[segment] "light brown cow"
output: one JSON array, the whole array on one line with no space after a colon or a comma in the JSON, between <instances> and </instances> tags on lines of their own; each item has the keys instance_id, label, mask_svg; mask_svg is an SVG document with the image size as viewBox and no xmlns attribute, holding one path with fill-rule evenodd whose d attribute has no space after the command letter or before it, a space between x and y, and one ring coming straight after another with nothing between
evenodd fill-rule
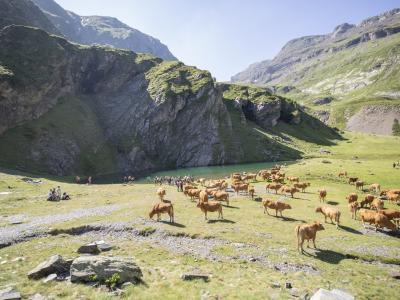
<instances>
[{"instance_id":1,"label":"light brown cow","mask_svg":"<svg viewBox=\"0 0 400 300\"><path fill-rule=\"evenodd\" d=\"M257 181L257 174L253 173L249 173L245 175L241 178L246 181L246 180L250 180Z\"/></svg>"},{"instance_id":2,"label":"light brown cow","mask_svg":"<svg viewBox=\"0 0 400 300\"><path fill-rule=\"evenodd\" d=\"M362 209L363 207L368 205L370 207L371 204L375 198L376 197L370 194L369 194L365 196L364 200L360 202L360 205Z\"/></svg>"},{"instance_id":3,"label":"light brown cow","mask_svg":"<svg viewBox=\"0 0 400 300\"><path fill-rule=\"evenodd\" d=\"M264 181L269 179L271 175L271 174L269 170L261 170L258 174L258 176L262 177L262 178Z\"/></svg>"},{"instance_id":4,"label":"light brown cow","mask_svg":"<svg viewBox=\"0 0 400 300\"><path fill-rule=\"evenodd\" d=\"M309 240L313 241L314 248L316 249L315 238L316 240L316 235L317 231L320 231L325 229L321 223L319 222L315 222L311 224L304 224L298 225L295 227L295 231L297 239L297 248L299 252L301 248L301 253L305 252L304 251L303 246L305 240L307 240L307 247L309 247Z\"/></svg>"},{"instance_id":5,"label":"light brown cow","mask_svg":"<svg viewBox=\"0 0 400 300\"><path fill-rule=\"evenodd\" d=\"M278 216L278 210L279 212L281 217L283 217L282 215L282 211L286 209L291 209L291 206L288 204L283 202L271 200L272 199L264 199L262 202L262 204L264 208L264 215L266 212L269 216L268 208L272 209L276 211L276 216Z\"/></svg>"},{"instance_id":6,"label":"light brown cow","mask_svg":"<svg viewBox=\"0 0 400 300\"><path fill-rule=\"evenodd\" d=\"M192 201L194 198L198 198L201 191L202 190L196 189L191 189L184 191L184 193L185 195L190 197Z\"/></svg>"},{"instance_id":7,"label":"light brown cow","mask_svg":"<svg viewBox=\"0 0 400 300\"><path fill-rule=\"evenodd\" d=\"M356 177L349 177L348 179L348 183L351 184L353 184L358 181L358 178Z\"/></svg>"},{"instance_id":8,"label":"light brown cow","mask_svg":"<svg viewBox=\"0 0 400 300\"><path fill-rule=\"evenodd\" d=\"M237 194L238 195L240 191L245 191L247 193L249 185L250 184L244 183L246 184L239 184L233 185L233 188L234 190Z\"/></svg>"},{"instance_id":9,"label":"light brown cow","mask_svg":"<svg viewBox=\"0 0 400 300\"><path fill-rule=\"evenodd\" d=\"M173 223L174 221L174 213L173 206L171 203L167 203L161 202L156 204L155 204L149 214L150 219L152 219L155 214L157 214L157 221L160 221L161 219L161 214L167 213L168 214L170 218L170 222Z\"/></svg>"},{"instance_id":10,"label":"light brown cow","mask_svg":"<svg viewBox=\"0 0 400 300\"><path fill-rule=\"evenodd\" d=\"M199 182L201 186L205 186L206 180L206 178L200 178L197 180L198 184Z\"/></svg>"},{"instance_id":11,"label":"light brown cow","mask_svg":"<svg viewBox=\"0 0 400 300\"><path fill-rule=\"evenodd\" d=\"M289 176L286 178L291 182L299 182L299 177Z\"/></svg>"},{"instance_id":12,"label":"light brown cow","mask_svg":"<svg viewBox=\"0 0 400 300\"><path fill-rule=\"evenodd\" d=\"M280 189L282 188L282 184L278 183L270 183L266 184L266 190L269 194L269 190L275 190L275 194L277 194Z\"/></svg>"},{"instance_id":13,"label":"light brown cow","mask_svg":"<svg viewBox=\"0 0 400 300\"><path fill-rule=\"evenodd\" d=\"M342 171L338 173L338 177L347 177L347 171Z\"/></svg>"},{"instance_id":14,"label":"light brown cow","mask_svg":"<svg viewBox=\"0 0 400 300\"><path fill-rule=\"evenodd\" d=\"M389 220L387 216L379 212L371 211L372 210L361 209L360 212L360 218L363 224L364 228L366 228L365 223L369 223L371 225L375 225L375 230L376 232L379 226L379 228L383 228L385 227L391 230L396 230L396 225Z\"/></svg>"},{"instance_id":15,"label":"light brown cow","mask_svg":"<svg viewBox=\"0 0 400 300\"><path fill-rule=\"evenodd\" d=\"M214 197L214 200L219 201L225 201L229 207L229 193L228 193L224 191L214 191L216 192L212 192L212 196Z\"/></svg>"},{"instance_id":16,"label":"light brown cow","mask_svg":"<svg viewBox=\"0 0 400 300\"><path fill-rule=\"evenodd\" d=\"M364 186L364 182L359 180L360 181L356 181L355 183L356 189L361 190L362 190Z\"/></svg>"},{"instance_id":17,"label":"light brown cow","mask_svg":"<svg viewBox=\"0 0 400 300\"><path fill-rule=\"evenodd\" d=\"M319 192L319 198L320 202L325 202L327 194L327 193L326 189L321 189L317 191Z\"/></svg>"},{"instance_id":18,"label":"light brown cow","mask_svg":"<svg viewBox=\"0 0 400 300\"><path fill-rule=\"evenodd\" d=\"M238 180L242 180L242 177L240 173L232 173L231 176L231 180L236 180L234 179Z\"/></svg>"},{"instance_id":19,"label":"light brown cow","mask_svg":"<svg viewBox=\"0 0 400 300\"><path fill-rule=\"evenodd\" d=\"M310 186L310 183L308 182L302 182L298 183L294 183L294 187L299 188L297 189L301 189L302 193L304 193L306 188Z\"/></svg>"},{"instance_id":20,"label":"light brown cow","mask_svg":"<svg viewBox=\"0 0 400 300\"><path fill-rule=\"evenodd\" d=\"M185 185L183 189L184 189L184 192L191 189L197 189L197 187L193 185Z\"/></svg>"},{"instance_id":21,"label":"light brown cow","mask_svg":"<svg viewBox=\"0 0 400 300\"><path fill-rule=\"evenodd\" d=\"M357 211L359 207L359 203L356 201L357 202L352 202L348 204L349 209L351 213L352 219L356 219L356 217Z\"/></svg>"},{"instance_id":22,"label":"light brown cow","mask_svg":"<svg viewBox=\"0 0 400 300\"><path fill-rule=\"evenodd\" d=\"M248 191L248 192L251 197L251 199L254 199L255 190L254 186L249 186Z\"/></svg>"},{"instance_id":23,"label":"light brown cow","mask_svg":"<svg viewBox=\"0 0 400 300\"><path fill-rule=\"evenodd\" d=\"M213 192L219 191L219 188L206 188L205 191L207 194L207 195L211 196Z\"/></svg>"},{"instance_id":24,"label":"light brown cow","mask_svg":"<svg viewBox=\"0 0 400 300\"><path fill-rule=\"evenodd\" d=\"M162 200L163 202L164 198L165 194L166 196L166 190L164 188L160 187L159 189L158 187L157 193L158 196L161 202Z\"/></svg>"},{"instance_id":25,"label":"light brown cow","mask_svg":"<svg viewBox=\"0 0 400 300\"><path fill-rule=\"evenodd\" d=\"M340 218L341 214L339 210L335 208L326 206L324 207L317 207L315 211L318 213L319 212L324 215L325 221L326 224L327 217L330 218L332 225L334 220L336 224L336 228L338 228L340 222Z\"/></svg>"},{"instance_id":26,"label":"light brown cow","mask_svg":"<svg viewBox=\"0 0 400 300\"><path fill-rule=\"evenodd\" d=\"M199 202L204 203L204 202L208 202L208 196L206 192L204 191L200 191L198 197L199 198Z\"/></svg>"},{"instance_id":27,"label":"light brown cow","mask_svg":"<svg viewBox=\"0 0 400 300\"><path fill-rule=\"evenodd\" d=\"M376 183L372 184L371 184L369 188L369 190L375 192L375 193L379 193L380 191L380 184Z\"/></svg>"},{"instance_id":28,"label":"light brown cow","mask_svg":"<svg viewBox=\"0 0 400 300\"><path fill-rule=\"evenodd\" d=\"M399 202L400 200L400 194L394 193L393 191L389 190L386 194L387 199L392 202Z\"/></svg>"},{"instance_id":29,"label":"light brown cow","mask_svg":"<svg viewBox=\"0 0 400 300\"><path fill-rule=\"evenodd\" d=\"M283 186L281 189L281 192L285 194L290 194L292 198L294 198L294 194L300 191L300 190L294 187Z\"/></svg>"},{"instance_id":30,"label":"light brown cow","mask_svg":"<svg viewBox=\"0 0 400 300\"><path fill-rule=\"evenodd\" d=\"M383 200L381 200L376 198L371 202L370 207L371 209L376 210L378 211L383 209L384 208L384 204Z\"/></svg>"},{"instance_id":31,"label":"light brown cow","mask_svg":"<svg viewBox=\"0 0 400 300\"><path fill-rule=\"evenodd\" d=\"M214 201L202 202L198 201L197 206L197 207L201 209L205 216L205 220L207 220L207 213L210 212L214 212L218 211L218 220L219 218L223 219L222 206L220 202Z\"/></svg>"},{"instance_id":32,"label":"light brown cow","mask_svg":"<svg viewBox=\"0 0 400 300\"><path fill-rule=\"evenodd\" d=\"M346 198L348 201L348 203L357 202L358 198L358 194L356 193L353 193L349 194Z\"/></svg>"}]
</instances>

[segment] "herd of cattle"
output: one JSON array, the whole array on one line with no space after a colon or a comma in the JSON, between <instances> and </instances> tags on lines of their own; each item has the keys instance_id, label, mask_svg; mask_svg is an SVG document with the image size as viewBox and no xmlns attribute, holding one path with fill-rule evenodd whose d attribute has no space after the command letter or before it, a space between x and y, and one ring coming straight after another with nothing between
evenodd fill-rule
<instances>
[{"instance_id":1,"label":"herd of cattle","mask_svg":"<svg viewBox=\"0 0 400 300\"><path fill-rule=\"evenodd\" d=\"M280 165L271 169L261 170L257 173L233 173L230 177L230 188L227 180L223 179L206 181L205 177L185 184L182 192L193 201L197 198L197 206L204 214L206 221L208 212L218 212L218 219L223 219L222 201L229 205L229 191L238 194L242 192L254 199L256 189L248 182L257 181L259 177L266 182L266 193L274 192L294 198L295 193L304 192L310 186L310 182L301 182L299 177L287 176ZM400 203L400 189L381 190L379 183L373 183L367 190L370 194L359 200L358 193L351 193L346 198L349 210L353 219L357 219L357 212L365 229L366 223L375 226L375 232L379 228L387 228L393 231L398 229L400 218L400 210L390 209L384 209L384 200ZM298 248L302 253L304 240L312 240L315 249L315 240L317 231L324 230L323 226L319 221L314 223L297 225L295 229L298 242ZM166 191L162 186L156 191L160 201L154 206L149 215L151 219L155 214L159 222L162 213L167 213L170 218L170 222L174 222L174 212L172 203L165 199ZM262 204L265 213L269 214L268 209L275 210L275 215L283 217L282 211L293 208L288 203L279 200L263 199ZM329 206L318 206L314 212L323 214L326 223L328 218L338 229L341 213L339 209ZM338 178L347 178L349 184L354 185L357 190L364 191L364 182L355 177L348 177L346 170L338 174ZM327 189L318 189L320 203L325 203L327 196ZM285 184L286 181L292 185ZM212 196L213 200L209 200Z\"/></svg>"}]
</instances>

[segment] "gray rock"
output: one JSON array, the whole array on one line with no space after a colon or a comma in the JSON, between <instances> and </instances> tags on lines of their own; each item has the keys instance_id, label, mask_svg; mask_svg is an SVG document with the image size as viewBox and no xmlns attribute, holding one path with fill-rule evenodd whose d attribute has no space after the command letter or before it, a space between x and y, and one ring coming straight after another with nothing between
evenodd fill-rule
<instances>
[{"instance_id":1,"label":"gray rock","mask_svg":"<svg viewBox=\"0 0 400 300\"><path fill-rule=\"evenodd\" d=\"M342 290L338 289L334 289L331 291L323 289L319 289L310 299L311 300L352 300L356 299L350 294Z\"/></svg>"},{"instance_id":2,"label":"gray rock","mask_svg":"<svg viewBox=\"0 0 400 300\"><path fill-rule=\"evenodd\" d=\"M59 255L54 255L47 260L38 265L37 267L32 270L28 273L28 278L31 279L39 279L54 273L57 274L64 274L69 272L70 264L70 263L66 261Z\"/></svg>"},{"instance_id":3,"label":"gray rock","mask_svg":"<svg viewBox=\"0 0 400 300\"><path fill-rule=\"evenodd\" d=\"M85 283L89 282L98 281L102 282L110 278L115 274L119 274L119 280L118 284L122 284L126 282L131 282L135 283L141 280L142 276L142 272L138 265L134 262L132 258L113 257L97 256L82 256L74 260L71 266L71 282L81 282Z\"/></svg>"},{"instance_id":4,"label":"gray rock","mask_svg":"<svg viewBox=\"0 0 400 300\"><path fill-rule=\"evenodd\" d=\"M333 100L333 98L331 97L325 97L321 98L313 100L313 104L318 105L323 105L331 103Z\"/></svg>"},{"instance_id":5,"label":"gray rock","mask_svg":"<svg viewBox=\"0 0 400 300\"><path fill-rule=\"evenodd\" d=\"M391 277L395 279L400 279L400 272L398 271L392 271L390 274Z\"/></svg>"},{"instance_id":6,"label":"gray rock","mask_svg":"<svg viewBox=\"0 0 400 300\"><path fill-rule=\"evenodd\" d=\"M101 252L97 245L98 244L93 243L89 243L91 244L81 245L77 251L77 252L83 254L99 254Z\"/></svg>"},{"instance_id":7,"label":"gray rock","mask_svg":"<svg viewBox=\"0 0 400 300\"><path fill-rule=\"evenodd\" d=\"M54 273L49 275L43 280L43 283L47 283L51 281L53 281L57 279L57 274Z\"/></svg>"},{"instance_id":8,"label":"gray rock","mask_svg":"<svg viewBox=\"0 0 400 300\"><path fill-rule=\"evenodd\" d=\"M204 274L192 273L186 273L181 275L181 278L186 281L194 280L198 279L203 280L206 282L209 280L209 276Z\"/></svg>"},{"instance_id":9,"label":"gray rock","mask_svg":"<svg viewBox=\"0 0 400 300\"><path fill-rule=\"evenodd\" d=\"M13 288L14 287L10 287L2 290L0 290L0 300L17 300L21 299L21 297L20 293Z\"/></svg>"},{"instance_id":10,"label":"gray rock","mask_svg":"<svg viewBox=\"0 0 400 300\"><path fill-rule=\"evenodd\" d=\"M104 252L112 250L113 247L109 244L104 242L105 241L98 241L94 242L97 246L100 251Z\"/></svg>"}]
</instances>

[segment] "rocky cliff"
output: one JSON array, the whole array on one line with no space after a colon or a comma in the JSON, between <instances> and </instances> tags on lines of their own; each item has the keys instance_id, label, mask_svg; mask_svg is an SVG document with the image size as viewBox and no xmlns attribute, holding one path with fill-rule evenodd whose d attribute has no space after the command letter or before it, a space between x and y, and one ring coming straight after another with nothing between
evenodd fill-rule
<instances>
[{"instance_id":1,"label":"rocky cliff","mask_svg":"<svg viewBox=\"0 0 400 300\"><path fill-rule=\"evenodd\" d=\"M299 150L277 141L262 132L271 128L279 122L298 124L305 113L295 104L282 97L275 96L267 89L229 85L216 85L209 72L187 66L179 62L165 61L151 56L118 49L95 46L91 47L71 43L63 38L50 35L43 30L21 26L9 26L0 31L0 132L0 163L9 167L46 172L59 175L121 173L128 172L142 174L159 169L298 158L301 154Z\"/></svg>"},{"instance_id":2,"label":"rocky cliff","mask_svg":"<svg viewBox=\"0 0 400 300\"><path fill-rule=\"evenodd\" d=\"M65 10L53 0L32 0L43 12L60 33L69 40L77 43L91 45L105 45L130 50L141 53L148 53L166 60L176 60L168 48L158 40L133 28L132 28L115 18L99 16L80 16L72 12ZM20 24L26 25L23 23L13 23Z\"/></svg>"}]
</instances>

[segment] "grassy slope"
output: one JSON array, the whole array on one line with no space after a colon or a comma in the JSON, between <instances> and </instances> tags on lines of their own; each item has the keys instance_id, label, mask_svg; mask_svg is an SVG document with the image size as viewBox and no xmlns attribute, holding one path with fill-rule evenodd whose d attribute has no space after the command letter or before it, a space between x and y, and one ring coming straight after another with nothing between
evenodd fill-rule
<instances>
[{"instance_id":1,"label":"grassy slope","mask_svg":"<svg viewBox=\"0 0 400 300\"><path fill-rule=\"evenodd\" d=\"M370 41L348 49L336 53L324 55L299 65L291 72L294 75L288 77L281 85L290 84L299 77L303 79L295 83L298 89L286 95L315 109L332 109L334 118L333 124L344 128L345 121L343 116L346 109L351 115L358 111L361 107L367 104L375 104L400 105L400 101L382 97L374 94L380 91L396 91L400 89L400 84L398 79L400 75L400 70L398 63L400 56L400 35L392 35L392 36L374 41ZM348 91L344 94L335 94L332 85L335 85L339 79L343 78L351 72L353 73L349 77L349 81L355 78L359 72L368 72L380 64L386 65L383 72L370 78L371 84L364 87ZM322 96L328 96L333 95L337 100L329 106L313 106L312 100ZM315 94L310 94L299 91L317 86L321 82L325 82L318 86L319 93Z\"/></svg>"},{"instance_id":2,"label":"grassy slope","mask_svg":"<svg viewBox=\"0 0 400 300\"><path fill-rule=\"evenodd\" d=\"M335 176L339 170L346 169L350 175L359 176L368 183L379 182L383 188L398 187L400 180L400 171L392 169L391 162L399 159L398 149L400 145L400 138L388 138L359 134L347 134L347 140L325 148L333 153L322 157L315 151L314 158L288 164L286 171L288 175L296 175L312 183L308 193L298 195L297 199L289 200L294 209L283 213L290 219L284 220L263 214L259 204L243 196L231 198L233 208L224 207L224 217L235 223L205 223L201 211L174 188L167 187L167 199L174 201L176 222L183 224L181 228L162 223L155 223L151 226L174 232L209 236L256 245L260 248L252 255L265 254L270 261L311 264L322 271L321 276L309 275L298 272L284 274L254 263L246 263L239 259L217 263L189 255L177 254L149 243L140 243L104 237L119 247L106 255L134 256L144 271L144 279L147 285L135 286L126 290L126 298L133 297L144 299L198 299L203 292L224 298L290 298L286 289L272 289L269 284L276 281L282 285L288 280L301 291L312 291L319 287L344 288L356 295L357 299L396 299L399 282L387 275L393 267L383 265L367 264L360 261L346 258L345 254L353 254L365 259L400 264L398 253L399 238L372 234L360 234L361 224L351 219L347 209L345 195L354 191L354 187L346 184ZM99 221L106 222L130 221L146 216L149 209L155 201L155 187L151 184L136 184L130 187L118 184L84 186L65 183L61 186L73 195L73 200L60 203L48 203L42 199L48 188L60 184L56 178L46 178L40 187L21 182L19 175L10 175L5 172L0 175L0 191L6 190L8 185L14 186L13 194L0 196L1 215L25 214L31 216L65 212L84 207L93 207L109 204L120 204L122 209L104 217L92 217L50 225L54 228L66 228ZM59 298L76 299L79 295L84 298L109 299L105 292L82 285L71 285L56 282L45 284L40 281L29 281L24 275L47 256L58 253L68 257L77 257L76 250L83 242L90 242L90 237L61 235L56 237L42 238L0 249L1 261L8 261L0 266L0 287L13 283L25 296L37 292ZM303 220L307 222L323 219L312 211L318 205L317 190L325 186L328 191L328 200L342 211L342 228L338 230L327 223L325 231L318 233L317 245L323 250L317 255L303 256L296 253L293 228ZM185 282L178 278L182 272L189 271L194 267L213 275L209 283L199 281ZM239 249L231 244L212 250L224 255L248 253L252 249ZM264 183L255 183L258 196L277 198L281 197L265 194ZM370 249L372 253L362 253L356 249L360 246ZM384 247L387 251L383 254L373 254L375 250ZM24 262L12 262L14 257L26 257ZM227 174L219 172L220 168L210 168L210 173ZM255 169L264 168L266 163L251 166ZM250 170L248 166L238 166L236 170ZM323 164L322 160L329 160L332 164ZM359 156L357 160L351 159L355 155ZM385 203L388 208L395 205ZM187 169L180 172L186 175Z\"/></svg>"}]
</instances>

